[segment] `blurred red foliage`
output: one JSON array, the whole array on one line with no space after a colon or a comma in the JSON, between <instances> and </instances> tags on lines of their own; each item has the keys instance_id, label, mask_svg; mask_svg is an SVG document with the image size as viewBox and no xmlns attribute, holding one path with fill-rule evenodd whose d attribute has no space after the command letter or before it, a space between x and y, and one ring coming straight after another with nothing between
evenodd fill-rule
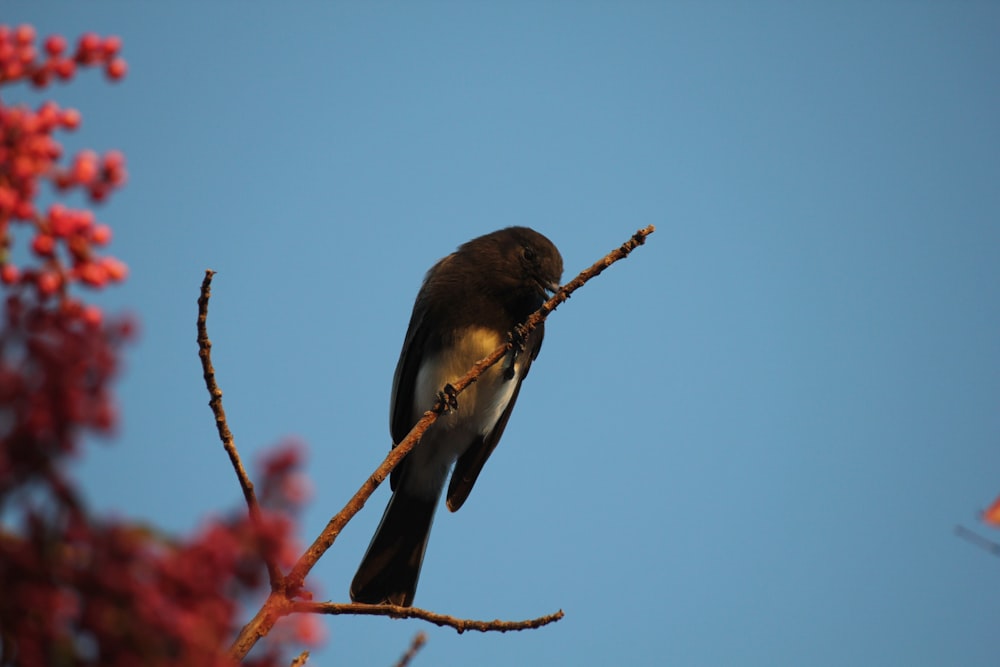
<instances>
[{"instance_id":1,"label":"blurred red foliage","mask_svg":"<svg viewBox=\"0 0 1000 667\"><path fill-rule=\"evenodd\" d=\"M308 493L301 474L302 448L297 443L280 446L261 463L263 520L255 527L244 511L207 521L194 535L170 538L141 523L93 517L65 467L68 455L79 452L82 435L111 433L117 418L112 389L123 344L133 336L134 322L107 314L70 291L74 287L97 289L127 278L125 263L101 252L111 241L111 227L96 221L93 211L52 203L42 212L36 205L41 183L50 182L57 194L80 189L93 202L102 202L127 180L122 153L83 151L62 164L63 150L52 134L81 126L81 113L47 100L36 109L10 105L0 96L0 288L6 292L0 328L0 665L163 665L210 666L231 664L226 651L240 625L241 604L268 591L263 557L287 569L297 554L296 515ZM0 27L0 87L23 83L39 88L72 79L81 68L101 67L113 82L127 73L120 38L83 34L72 53L61 35L48 36L38 47L32 26ZM286 644L320 641L315 617L293 616L247 664L287 664ZM13 226L31 229L31 240L15 262Z\"/></svg>"}]
</instances>

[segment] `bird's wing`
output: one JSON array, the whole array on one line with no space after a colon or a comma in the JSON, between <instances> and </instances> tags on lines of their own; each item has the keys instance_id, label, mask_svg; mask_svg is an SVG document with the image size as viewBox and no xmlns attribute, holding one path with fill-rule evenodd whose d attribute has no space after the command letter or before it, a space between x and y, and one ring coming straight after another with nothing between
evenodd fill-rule
<instances>
[{"instance_id":1,"label":"bird's wing","mask_svg":"<svg viewBox=\"0 0 1000 667\"><path fill-rule=\"evenodd\" d=\"M404 439L414 425L413 414L416 383L422 360L421 352L427 349L428 328L425 324L426 307L419 299L414 308L394 375L390 403L390 431L393 441L393 447ZM391 488L395 490L403 476L407 461L405 458L391 473L390 482Z\"/></svg>"}]
</instances>

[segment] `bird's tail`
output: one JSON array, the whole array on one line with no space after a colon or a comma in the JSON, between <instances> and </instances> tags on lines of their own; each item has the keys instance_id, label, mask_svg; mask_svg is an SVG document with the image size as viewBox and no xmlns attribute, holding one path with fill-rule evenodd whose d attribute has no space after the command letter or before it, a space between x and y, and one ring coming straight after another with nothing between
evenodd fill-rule
<instances>
[{"instance_id":1,"label":"bird's tail","mask_svg":"<svg viewBox=\"0 0 1000 667\"><path fill-rule=\"evenodd\" d=\"M437 502L436 497L431 501L409 494L401 485L393 494L373 538L352 582L350 592L351 601L369 604L392 604L408 606L412 604Z\"/></svg>"}]
</instances>

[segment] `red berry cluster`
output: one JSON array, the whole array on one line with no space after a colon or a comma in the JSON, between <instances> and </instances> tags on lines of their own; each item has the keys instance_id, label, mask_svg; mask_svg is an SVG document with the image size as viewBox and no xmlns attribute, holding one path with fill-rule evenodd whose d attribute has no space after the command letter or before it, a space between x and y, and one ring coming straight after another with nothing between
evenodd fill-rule
<instances>
[{"instance_id":1,"label":"red berry cluster","mask_svg":"<svg viewBox=\"0 0 1000 667\"><path fill-rule=\"evenodd\" d=\"M110 384L118 369L118 350L132 332L132 324L127 320L105 322L100 308L68 298L52 308L26 301L16 294L6 298L3 327L0 331L0 502L19 487L31 483L53 483L57 474L54 464L76 451L81 431L86 429L106 434L114 427L116 414Z\"/></svg>"},{"instance_id":2,"label":"red berry cluster","mask_svg":"<svg viewBox=\"0 0 1000 667\"><path fill-rule=\"evenodd\" d=\"M120 152L108 152L101 160L91 151L82 151L66 167L58 164L63 149L52 135L58 129L74 129L80 126L80 114L47 100L36 110L7 104L0 97L0 286L8 289L0 337L0 500L19 485L46 479L51 483L57 474L53 464L72 451L84 428L106 433L115 423L110 383L116 371L118 350L132 328L128 322L106 322L101 310L68 295L70 283L98 287L125 279L126 266L114 257L98 255L97 250L111 241L111 228L96 221L93 212L53 203L40 213L34 204L42 183L49 180L60 191L81 187L98 201L125 181L124 160ZM66 41L58 35L45 40L45 59L40 58L35 47L35 30L30 26L9 27L0 25L0 86L26 80L45 86L52 71L71 79L77 66L111 65L120 50L121 40L85 35L73 56L66 56ZM13 261L14 225L28 226L34 233L25 261L19 266Z\"/></svg>"},{"instance_id":3,"label":"red berry cluster","mask_svg":"<svg viewBox=\"0 0 1000 667\"><path fill-rule=\"evenodd\" d=\"M82 121L79 112L47 101L34 110L23 105L9 106L0 98L0 284L33 286L42 300L57 294L65 297L67 287L74 282L97 288L124 279L127 267L114 257L98 257L96 250L111 241L110 227L96 222L91 211L54 204L45 211L37 210L35 202L42 182L49 181L61 192L77 188L87 193L92 201L101 201L126 181L124 157L119 151L110 151L101 156L90 150L81 151L65 165L59 165L63 147L52 137L56 130L76 130ZM26 80L39 87L47 85L53 76L66 80L72 78L78 66L102 66L113 79L122 78L126 63L120 58L121 40L116 37L101 38L91 33L83 35L73 55L66 55L66 40L58 35L45 40L43 60L35 46L35 30L30 26L23 25L13 29L0 24L0 85ZM35 229L31 249L37 259L37 265L22 268L14 264L11 257L12 233L10 227L15 224L29 225Z\"/></svg>"},{"instance_id":4,"label":"red berry cluster","mask_svg":"<svg viewBox=\"0 0 1000 667\"><path fill-rule=\"evenodd\" d=\"M97 221L91 210L53 203L40 210L36 199L42 182L51 183L57 195L75 189L100 202L126 180L122 153L82 151L61 165L62 149L52 133L80 127L80 113L48 101L34 110L0 101L0 289L7 291L0 314L0 506L4 518L0 536L0 665L130 665L217 667L232 664L225 650L240 626L241 603L267 586L264 563L270 562L287 571L300 550L294 538L297 515L309 491L300 472L302 448L292 443L265 457L259 494L262 520L252 522L245 512L210 522L193 536L168 540L139 524L93 518L64 467L69 455L77 453L84 432L107 434L117 421L111 391L122 345L134 328L128 320L107 318L100 309L69 293L71 285L99 287L125 279L127 270L119 259L98 253L111 242L111 228ZM41 87L54 79L69 80L79 67L102 66L113 80L125 74L119 38L84 35L71 55L62 36L48 37L40 55L31 26L0 27L0 86L22 81ZM314 615L294 615L274 631L249 664L261 667L289 663L279 655L288 643L315 644L322 638L318 619ZM14 225L32 230L20 264L14 260Z\"/></svg>"},{"instance_id":5,"label":"red berry cluster","mask_svg":"<svg viewBox=\"0 0 1000 667\"><path fill-rule=\"evenodd\" d=\"M69 54L67 42L62 36L54 35L45 39L40 52L36 44L36 33L31 25L21 25L14 28L0 24L0 83L23 79L38 87L46 86L54 79L66 81L73 77L78 67L103 66L108 77L113 80L121 79L127 71L127 64L119 55L122 44L120 38L113 36L102 38L93 33L87 33L80 37L74 52Z\"/></svg>"}]
</instances>

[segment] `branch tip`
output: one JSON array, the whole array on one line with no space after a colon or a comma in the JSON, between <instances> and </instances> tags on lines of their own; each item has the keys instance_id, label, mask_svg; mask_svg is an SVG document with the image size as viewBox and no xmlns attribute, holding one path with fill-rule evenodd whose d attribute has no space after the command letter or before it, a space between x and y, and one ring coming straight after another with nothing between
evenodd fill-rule
<instances>
[{"instance_id":1,"label":"branch tip","mask_svg":"<svg viewBox=\"0 0 1000 667\"><path fill-rule=\"evenodd\" d=\"M205 384L210 397L209 405L213 413L220 439L233 467L248 507L248 513L258 533L262 534L263 521L253 485L245 469L235 444L234 437L229 427L222 401L222 391L217 382L211 358L212 345L207 332L208 305L211 294L210 286L215 272L209 269L205 273L198 301L197 339ZM261 555L265 562L272 591L281 585L282 578L276 563L266 550L261 549Z\"/></svg>"},{"instance_id":2,"label":"branch tip","mask_svg":"<svg viewBox=\"0 0 1000 667\"><path fill-rule=\"evenodd\" d=\"M409 648L396 664L395 667L407 667L426 642L427 638L425 633L421 631L417 633L411 641Z\"/></svg>"}]
</instances>

